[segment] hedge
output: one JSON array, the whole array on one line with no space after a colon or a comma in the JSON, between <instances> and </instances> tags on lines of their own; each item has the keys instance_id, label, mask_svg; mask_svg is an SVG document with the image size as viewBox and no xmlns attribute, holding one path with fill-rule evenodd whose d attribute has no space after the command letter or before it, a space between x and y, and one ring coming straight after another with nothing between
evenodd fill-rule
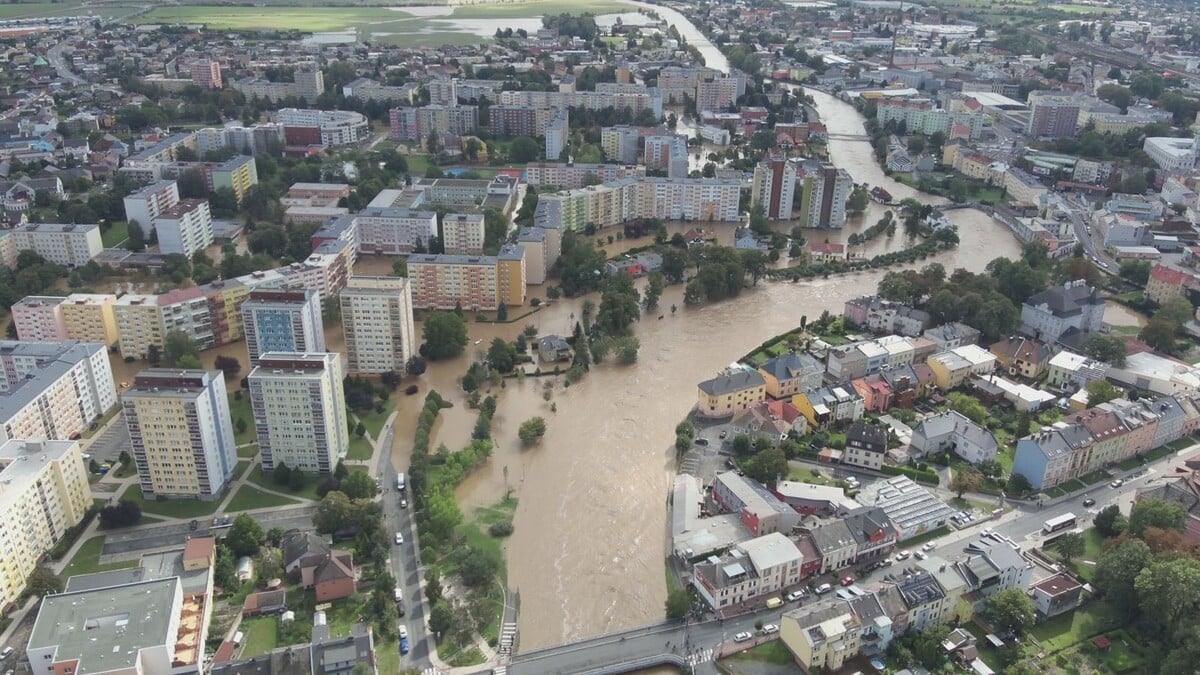
<instances>
[{"instance_id":1,"label":"hedge","mask_svg":"<svg viewBox=\"0 0 1200 675\"><path fill-rule=\"evenodd\" d=\"M904 466L883 465L881 471L885 474L894 476L899 475L904 475L918 482L930 484L935 486L939 484L940 480L937 474L931 471L924 471L912 467Z\"/></svg>"}]
</instances>

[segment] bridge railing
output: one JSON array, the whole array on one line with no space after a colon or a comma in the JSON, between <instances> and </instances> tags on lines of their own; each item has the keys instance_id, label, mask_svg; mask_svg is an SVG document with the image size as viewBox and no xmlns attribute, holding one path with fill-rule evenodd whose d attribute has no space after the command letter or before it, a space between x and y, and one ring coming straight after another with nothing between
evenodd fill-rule
<instances>
[{"instance_id":1,"label":"bridge railing","mask_svg":"<svg viewBox=\"0 0 1200 675\"><path fill-rule=\"evenodd\" d=\"M680 621L661 621L631 628L621 631L578 639L558 644L521 652L514 654L513 660L518 661L526 659L535 658L544 653L551 653L565 650L576 646L619 639L623 636L629 636L657 629L676 627L682 628L685 624Z\"/></svg>"},{"instance_id":2,"label":"bridge railing","mask_svg":"<svg viewBox=\"0 0 1200 675\"><path fill-rule=\"evenodd\" d=\"M676 654L665 653L652 656L645 657L627 662L585 671L582 675L614 675L633 672L661 665L673 665L685 672L689 665L687 660Z\"/></svg>"}]
</instances>

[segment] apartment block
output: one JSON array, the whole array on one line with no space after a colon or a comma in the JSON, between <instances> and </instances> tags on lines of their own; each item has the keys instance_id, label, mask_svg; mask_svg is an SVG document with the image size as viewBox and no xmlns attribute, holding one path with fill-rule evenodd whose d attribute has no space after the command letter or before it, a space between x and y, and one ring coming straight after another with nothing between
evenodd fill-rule
<instances>
[{"instance_id":1,"label":"apartment block","mask_svg":"<svg viewBox=\"0 0 1200 675\"><path fill-rule=\"evenodd\" d=\"M10 439L0 445L0 508L6 516L0 520L0 548L4 553L3 563L0 567L0 605L9 606L16 603L25 588L28 577L67 530L80 522L93 499L78 441Z\"/></svg>"},{"instance_id":2,"label":"apartment block","mask_svg":"<svg viewBox=\"0 0 1200 675\"><path fill-rule=\"evenodd\" d=\"M457 255L483 255L485 232L485 220L483 213L452 213L443 216L441 228L444 250L446 254Z\"/></svg>"},{"instance_id":3,"label":"apartment block","mask_svg":"<svg viewBox=\"0 0 1200 675\"><path fill-rule=\"evenodd\" d=\"M97 294L73 293L60 305L67 338L88 342L98 342L111 347L119 342L119 335L116 324L114 310L117 298L114 294Z\"/></svg>"},{"instance_id":4,"label":"apartment block","mask_svg":"<svg viewBox=\"0 0 1200 675\"><path fill-rule=\"evenodd\" d=\"M903 124L907 133L933 134L939 132L947 135L955 125L961 125L969 129L969 137L976 140L982 135L985 118L983 112L970 112L966 111L956 112L937 108L932 100L924 99L897 99L879 103L877 110L877 117L881 125L894 122Z\"/></svg>"},{"instance_id":5,"label":"apartment block","mask_svg":"<svg viewBox=\"0 0 1200 675\"><path fill-rule=\"evenodd\" d=\"M142 494L145 499L154 499L161 495L169 498L197 498L208 501L218 498L235 472L237 461L232 422L223 374L219 371L153 368L141 371L121 397Z\"/></svg>"},{"instance_id":6,"label":"apartment block","mask_svg":"<svg viewBox=\"0 0 1200 675\"><path fill-rule=\"evenodd\" d=\"M645 167L635 165L537 162L526 164L524 180L531 187L553 186L563 189L579 188L589 184L597 184L616 180L627 177L638 178L645 176Z\"/></svg>"},{"instance_id":7,"label":"apartment block","mask_svg":"<svg viewBox=\"0 0 1200 675\"><path fill-rule=\"evenodd\" d=\"M751 207L760 206L768 219L788 219L792 218L793 198L797 176L795 166L787 160L786 156L782 151L772 150L755 168L752 189Z\"/></svg>"},{"instance_id":8,"label":"apartment block","mask_svg":"<svg viewBox=\"0 0 1200 675\"><path fill-rule=\"evenodd\" d=\"M222 77L219 62L208 60L193 61L189 67L189 71L191 82L204 89L221 89L223 86Z\"/></svg>"},{"instance_id":9,"label":"apartment block","mask_svg":"<svg viewBox=\"0 0 1200 675\"><path fill-rule=\"evenodd\" d=\"M446 133L458 135L474 134L478 129L479 123L478 107L473 105L434 105L419 108L409 107L399 107L389 110L389 123L390 137L395 140L410 140L423 141L432 133Z\"/></svg>"},{"instance_id":10,"label":"apartment block","mask_svg":"<svg viewBox=\"0 0 1200 675\"><path fill-rule=\"evenodd\" d=\"M378 374L390 372L405 373L409 359L418 352L413 317L413 261L410 256L409 267L410 280L401 277L351 276L340 296L342 321L344 330L349 375Z\"/></svg>"},{"instance_id":11,"label":"apartment block","mask_svg":"<svg viewBox=\"0 0 1200 675\"><path fill-rule=\"evenodd\" d=\"M519 245L510 245L502 248L498 256L476 256L415 254L408 259L409 278L412 284L412 302L416 308L451 309L458 305L469 311L496 310L501 303L511 306L525 304L525 261L523 248Z\"/></svg>"},{"instance_id":12,"label":"apartment block","mask_svg":"<svg viewBox=\"0 0 1200 675\"><path fill-rule=\"evenodd\" d=\"M544 138L545 146L544 156L548 160L554 160L558 159L566 147L570 136L569 115L566 110L558 109L547 123L542 134Z\"/></svg>"},{"instance_id":13,"label":"apartment block","mask_svg":"<svg viewBox=\"0 0 1200 675\"><path fill-rule=\"evenodd\" d=\"M98 343L0 341L0 440L14 438L62 440L77 437L87 430L89 424L112 409L117 403L116 389L105 345Z\"/></svg>"},{"instance_id":14,"label":"apartment block","mask_svg":"<svg viewBox=\"0 0 1200 675\"><path fill-rule=\"evenodd\" d=\"M493 137L524 136L536 137L544 134L547 126L558 113L560 109L551 107L537 107L502 105L491 105L488 111L488 130Z\"/></svg>"},{"instance_id":15,"label":"apartment block","mask_svg":"<svg viewBox=\"0 0 1200 675\"><path fill-rule=\"evenodd\" d=\"M680 179L688 177L688 162L689 156L685 137L674 135L652 135L646 137L644 141L644 163L648 171L666 170L669 178Z\"/></svg>"},{"instance_id":16,"label":"apartment block","mask_svg":"<svg viewBox=\"0 0 1200 675\"><path fill-rule=\"evenodd\" d=\"M9 231L7 240L17 252L28 250L34 251L47 260L69 268L79 267L87 264L104 249L98 224L23 223L14 227Z\"/></svg>"},{"instance_id":17,"label":"apartment block","mask_svg":"<svg viewBox=\"0 0 1200 675\"><path fill-rule=\"evenodd\" d=\"M170 291L161 295L128 294L119 298L114 307L120 350L123 357L146 358L152 345L162 349L167 333L181 331L193 339L202 351L216 345L213 329L212 314L203 291L198 286Z\"/></svg>"},{"instance_id":18,"label":"apartment block","mask_svg":"<svg viewBox=\"0 0 1200 675\"><path fill-rule=\"evenodd\" d=\"M265 289L251 291L240 305L241 321L251 367L258 365L259 356L268 352L284 352L317 353L325 351L325 340L322 322L320 294L312 289L284 290Z\"/></svg>"},{"instance_id":19,"label":"apartment block","mask_svg":"<svg viewBox=\"0 0 1200 675\"><path fill-rule=\"evenodd\" d=\"M370 207L353 215L352 220L356 231L355 236L357 251L366 254L389 255L413 253L419 241L422 246L427 246L430 237L437 235L437 217L436 212L394 207L381 208L377 207Z\"/></svg>"},{"instance_id":20,"label":"apartment block","mask_svg":"<svg viewBox=\"0 0 1200 675\"><path fill-rule=\"evenodd\" d=\"M708 111L716 112L725 110L731 107L745 91L745 80L741 73L735 70L727 74L708 71L702 73L696 84L695 100L697 113Z\"/></svg>"},{"instance_id":21,"label":"apartment block","mask_svg":"<svg viewBox=\"0 0 1200 675\"><path fill-rule=\"evenodd\" d=\"M180 199L177 183L173 181L160 181L146 186L124 197L124 204L127 222L137 222L148 237L153 227L153 221L162 213L178 203Z\"/></svg>"},{"instance_id":22,"label":"apartment block","mask_svg":"<svg viewBox=\"0 0 1200 675\"><path fill-rule=\"evenodd\" d=\"M458 81L455 79L449 79L435 78L426 83L426 89L428 90L431 104L440 105L455 105L458 100Z\"/></svg>"},{"instance_id":23,"label":"apartment block","mask_svg":"<svg viewBox=\"0 0 1200 675\"><path fill-rule=\"evenodd\" d=\"M1030 117L1025 132L1032 137L1068 138L1076 135L1078 119L1080 113L1081 103L1078 97L1053 91L1036 91L1029 94Z\"/></svg>"},{"instance_id":24,"label":"apartment block","mask_svg":"<svg viewBox=\"0 0 1200 675\"><path fill-rule=\"evenodd\" d=\"M830 164L822 164L815 167L807 165L799 176L803 183L800 209L802 218L808 228L839 229L844 225L846 216L845 205L853 187L853 180L844 169L839 169Z\"/></svg>"},{"instance_id":25,"label":"apartment block","mask_svg":"<svg viewBox=\"0 0 1200 675\"><path fill-rule=\"evenodd\" d=\"M342 383L343 375L340 354L330 353L267 352L260 357L258 364L248 377L251 405L261 457L263 471L269 472L282 465L311 473L330 474L347 453L349 441L348 423Z\"/></svg>"},{"instance_id":26,"label":"apartment block","mask_svg":"<svg viewBox=\"0 0 1200 675\"><path fill-rule=\"evenodd\" d=\"M190 258L195 251L202 250L213 243L213 234L212 219L207 199L181 199L179 203L163 211L154 221L154 229L158 232L159 248L161 254L175 253L184 255Z\"/></svg>"},{"instance_id":27,"label":"apartment block","mask_svg":"<svg viewBox=\"0 0 1200 675\"><path fill-rule=\"evenodd\" d=\"M228 186L234 193L240 205L250 188L258 184L258 178L256 160L251 156L236 156L218 164L209 166L205 173L208 179L208 186L212 191Z\"/></svg>"},{"instance_id":28,"label":"apartment block","mask_svg":"<svg viewBox=\"0 0 1200 675\"><path fill-rule=\"evenodd\" d=\"M11 306L12 320L15 325L18 339L22 341L60 341L68 338L62 307L67 298L50 296L26 296Z\"/></svg>"},{"instance_id":29,"label":"apartment block","mask_svg":"<svg viewBox=\"0 0 1200 675\"><path fill-rule=\"evenodd\" d=\"M779 593L784 589L799 584L802 579L801 570L803 555L794 542L784 534L773 532L739 544L722 558L697 564L693 571L693 586L703 599L714 609L720 609L758 600Z\"/></svg>"},{"instance_id":30,"label":"apartment block","mask_svg":"<svg viewBox=\"0 0 1200 675\"><path fill-rule=\"evenodd\" d=\"M624 125L609 127L603 127L601 131L601 146L607 159L613 162L629 165L637 164L640 136L640 128ZM572 187L563 184L562 187Z\"/></svg>"},{"instance_id":31,"label":"apartment block","mask_svg":"<svg viewBox=\"0 0 1200 675\"><path fill-rule=\"evenodd\" d=\"M352 111L286 108L278 111L278 122L283 128L285 146L318 146L335 147L355 144L365 140L370 136L369 122L362 114Z\"/></svg>"},{"instance_id":32,"label":"apartment block","mask_svg":"<svg viewBox=\"0 0 1200 675\"><path fill-rule=\"evenodd\" d=\"M598 227L608 227L639 218L658 218L666 220L690 220L734 222L740 219L738 201L741 184L737 179L717 179L626 178L598 185L542 195L535 213L535 225L565 230L572 229L580 230L590 223Z\"/></svg>"},{"instance_id":33,"label":"apartment block","mask_svg":"<svg viewBox=\"0 0 1200 675\"><path fill-rule=\"evenodd\" d=\"M614 83L598 83L595 91L554 91L550 92L525 90L521 91L500 91L497 97L500 105L548 108L581 108L591 110L599 110L607 108L630 108L634 116L644 110L650 111L657 118L662 117L662 99L657 89L644 87L640 85L621 85Z\"/></svg>"}]
</instances>

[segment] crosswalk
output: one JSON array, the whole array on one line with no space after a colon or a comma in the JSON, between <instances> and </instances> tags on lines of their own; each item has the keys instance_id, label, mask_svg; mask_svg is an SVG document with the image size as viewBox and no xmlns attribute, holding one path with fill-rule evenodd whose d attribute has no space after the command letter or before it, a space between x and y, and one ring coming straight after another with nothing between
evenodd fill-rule
<instances>
[{"instance_id":1,"label":"crosswalk","mask_svg":"<svg viewBox=\"0 0 1200 675\"><path fill-rule=\"evenodd\" d=\"M515 643L517 631L517 625L514 623L504 623L501 628L498 648L498 652L502 664L507 664L511 659Z\"/></svg>"},{"instance_id":2,"label":"crosswalk","mask_svg":"<svg viewBox=\"0 0 1200 675\"><path fill-rule=\"evenodd\" d=\"M422 675L441 675L440 671L433 667L429 667L422 671Z\"/></svg>"},{"instance_id":3,"label":"crosswalk","mask_svg":"<svg viewBox=\"0 0 1200 675\"><path fill-rule=\"evenodd\" d=\"M687 660L689 665L693 667L713 660L714 652L713 648L706 648L689 652Z\"/></svg>"}]
</instances>

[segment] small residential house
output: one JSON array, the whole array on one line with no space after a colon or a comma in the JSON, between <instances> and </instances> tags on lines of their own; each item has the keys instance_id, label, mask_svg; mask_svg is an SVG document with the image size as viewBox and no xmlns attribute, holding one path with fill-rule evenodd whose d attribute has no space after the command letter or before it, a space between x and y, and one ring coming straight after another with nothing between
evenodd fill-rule
<instances>
[{"instance_id":1,"label":"small residential house","mask_svg":"<svg viewBox=\"0 0 1200 675\"><path fill-rule=\"evenodd\" d=\"M1047 369L1053 353L1051 349L1043 343L1033 339L1017 336L1001 339L990 346L989 352L995 356L999 366L1005 370L1011 375L1031 379L1035 379L1041 376Z\"/></svg>"},{"instance_id":2,"label":"small residential house","mask_svg":"<svg viewBox=\"0 0 1200 675\"><path fill-rule=\"evenodd\" d=\"M730 431L734 434L746 434L751 436L766 435L774 439L782 439L789 435L802 436L807 432L807 421L789 401L767 400L734 415L730 425Z\"/></svg>"},{"instance_id":3,"label":"small residential house","mask_svg":"<svg viewBox=\"0 0 1200 675\"><path fill-rule=\"evenodd\" d=\"M800 391L820 386L824 375L824 366L820 361L807 354L786 353L767 360L757 370L765 379L766 393L769 397L777 399L789 398Z\"/></svg>"},{"instance_id":4,"label":"small residential house","mask_svg":"<svg viewBox=\"0 0 1200 675\"><path fill-rule=\"evenodd\" d=\"M882 374L876 374L852 380L850 384L863 399L865 411L873 412L884 412L892 406L892 388Z\"/></svg>"},{"instance_id":5,"label":"small residential house","mask_svg":"<svg viewBox=\"0 0 1200 675\"><path fill-rule=\"evenodd\" d=\"M880 471L887 448L888 434L884 428L857 422L849 426L847 432L845 450L842 463Z\"/></svg>"},{"instance_id":6,"label":"small residential house","mask_svg":"<svg viewBox=\"0 0 1200 675\"><path fill-rule=\"evenodd\" d=\"M244 616L255 616L263 614L271 614L283 612L287 609L286 594L286 589L278 589L276 590L263 590L250 593L244 600L242 612Z\"/></svg>"},{"instance_id":7,"label":"small residential house","mask_svg":"<svg viewBox=\"0 0 1200 675\"><path fill-rule=\"evenodd\" d=\"M977 465L983 461L995 459L999 448L995 437L984 427L975 423L957 411L949 411L927 417L914 426L911 444L912 454L918 457L949 450L971 463Z\"/></svg>"},{"instance_id":8,"label":"small residential house","mask_svg":"<svg viewBox=\"0 0 1200 675\"><path fill-rule=\"evenodd\" d=\"M1064 573L1060 573L1045 579L1033 585L1030 592L1035 605L1037 620L1045 620L1075 609L1081 604L1083 597L1083 588L1079 581Z\"/></svg>"},{"instance_id":9,"label":"small residential house","mask_svg":"<svg viewBox=\"0 0 1200 675\"><path fill-rule=\"evenodd\" d=\"M334 549L329 541L312 531L292 530L284 534L281 544L285 573L298 575L304 588L313 588L317 602L325 602L351 596L355 591L355 574L352 553Z\"/></svg>"},{"instance_id":10,"label":"small residential house","mask_svg":"<svg viewBox=\"0 0 1200 675\"><path fill-rule=\"evenodd\" d=\"M958 322L952 322L924 330L922 335L936 344L939 351L947 351L966 344L977 344L981 334L979 330Z\"/></svg>"},{"instance_id":11,"label":"small residential house","mask_svg":"<svg viewBox=\"0 0 1200 675\"><path fill-rule=\"evenodd\" d=\"M548 335L538 339L538 356L540 362L549 363L563 361L570 361L572 358L572 351L570 346L566 339L558 335Z\"/></svg>"}]
</instances>

